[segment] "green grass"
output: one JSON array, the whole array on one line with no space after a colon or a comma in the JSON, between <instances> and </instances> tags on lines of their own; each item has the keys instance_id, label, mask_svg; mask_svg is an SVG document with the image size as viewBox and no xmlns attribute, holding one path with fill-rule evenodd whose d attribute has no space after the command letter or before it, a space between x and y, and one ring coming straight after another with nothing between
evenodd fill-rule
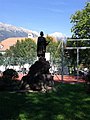
<instances>
[{"instance_id":1,"label":"green grass","mask_svg":"<svg viewBox=\"0 0 90 120\"><path fill-rule=\"evenodd\" d=\"M85 89L83 84L76 84L72 85L68 84L60 84L60 82L56 89L58 90L50 93L16 93L0 92L0 120L90 120L90 94L86 94Z\"/></svg>"}]
</instances>

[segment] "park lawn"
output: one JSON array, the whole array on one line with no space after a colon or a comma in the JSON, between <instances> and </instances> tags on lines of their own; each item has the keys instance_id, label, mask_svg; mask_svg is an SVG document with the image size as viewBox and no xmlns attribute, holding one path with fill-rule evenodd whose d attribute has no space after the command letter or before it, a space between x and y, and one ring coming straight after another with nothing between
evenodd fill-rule
<instances>
[{"instance_id":1,"label":"park lawn","mask_svg":"<svg viewBox=\"0 0 90 120\"><path fill-rule=\"evenodd\" d=\"M85 90L85 88L83 84L64 84L58 83L58 85L56 85L56 91L51 92L47 93L40 93L42 92L34 93L14 93L4 92L0 92L0 120L90 120L90 94L87 94Z\"/></svg>"}]
</instances>

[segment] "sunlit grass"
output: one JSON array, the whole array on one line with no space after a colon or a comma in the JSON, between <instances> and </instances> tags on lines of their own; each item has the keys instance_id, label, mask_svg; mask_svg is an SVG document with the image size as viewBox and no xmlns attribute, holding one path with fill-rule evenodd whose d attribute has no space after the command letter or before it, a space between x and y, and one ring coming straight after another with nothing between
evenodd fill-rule
<instances>
[{"instance_id":1,"label":"sunlit grass","mask_svg":"<svg viewBox=\"0 0 90 120\"><path fill-rule=\"evenodd\" d=\"M48 93L16 93L0 92L0 120L89 120L90 118L90 95L86 93L85 89L83 84L77 84L73 85L67 84L61 84L59 83L56 87L56 91L55 91Z\"/></svg>"}]
</instances>

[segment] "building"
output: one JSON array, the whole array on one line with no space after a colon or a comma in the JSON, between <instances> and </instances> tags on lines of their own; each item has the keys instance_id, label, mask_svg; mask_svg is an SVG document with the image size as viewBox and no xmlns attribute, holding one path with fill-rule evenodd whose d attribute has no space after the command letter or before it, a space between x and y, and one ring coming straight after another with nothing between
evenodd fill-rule
<instances>
[{"instance_id":1,"label":"building","mask_svg":"<svg viewBox=\"0 0 90 120\"><path fill-rule=\"evenodd\" d=\"M8 38L0 42L0 53L4 54L5 52L5 50L10 49L10 47L15 45L18 40L21 41L21 40L25 40L27 38L23 37L11 37L13 38ZM34 38L34 39L36 43L36 38Z\"/></svg>"}]
</instances>

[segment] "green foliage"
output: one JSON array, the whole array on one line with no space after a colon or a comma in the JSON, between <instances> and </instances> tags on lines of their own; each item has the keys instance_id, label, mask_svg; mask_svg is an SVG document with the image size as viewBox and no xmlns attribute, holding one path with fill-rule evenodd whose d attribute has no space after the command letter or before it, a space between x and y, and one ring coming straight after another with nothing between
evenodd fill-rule
<instances>
[{"instance_id":1,"label":"green foliage","mask_svg":"<svg viewBox=\"0 0 90 120\"><path fill-rule=\"evenodd\" d=\"M0 54L0 65L4 64L3 63L3 56L1 52Z\"/></svg>"},{"instance_id":2,"label":"green foliage","mask_svg":"<svg viewBox=\"0 0 90 120\"><path fill-rule=\"evenodd\" d=\"M77 39L77 41L67 41L67 46L70 47L90 47L90 40L86 41L78 41L78 39L90 39L90 2L87 2L85 7L84 8L84 9L76 11L75 14L74 13L71 17L71 22L73 26L71 29L72 34L73 32L72 38ZM90 49L82 49L84 50L79 50L79 64L83 64L82 63L87 67L88 66L89 68L90 63L90 59L89 55L90 53ZM76 54L76 50L68 50L69 55L72 62L70 63L76 65L76 56L77 58Z\"/></svg>"},{"instance_id":3,"label":"green foliage","mask_svg":"<svg viewBox=\"0 0 90 120\"><path fill-rule=\"evenodd\" d=\"M71 32L73 32L73 36L71 37L76 38L88 38L86 39L90 38L90 2L88 2L85 7L85 8L80 11L79 9L75 14L71 16L71 23L73 23L73 28L72 26Z\"/></svg>"},{"instance_id":4,"label":"green foliage","mask_svg":"<svg viewBox=\"0 0 90 120\"><path fill-rule=\"evenodd\" d=\"M11 46L9 50L6 50L6 54L3 56L8 59L5 60L9 63L7 63L6 64L10 63L13 64L19 64L17 63L24 64L25 62L32 63L36 58L36 46L37 48L36 44L32 39L28 38L28 39L20 41L18 40L16 44L13 46ZM60 61L60 53L61 55L60 46L61 48L60 44L60 41L56 42L54 41L52 37L48 36L47 35L46 39L49 43L49 45L47 47L47 52L50 52L52 61Z\"/></svg>"},{"instance_id":5,"label":"green foliage","mask_svg":"<svg viewBox=\"0 0 90 120\"><path fill-rule=\"evenodd\" d=\"M58 60L59 62L61 55L60 57L61 53L60 49L61 45L60 47L61 42L59 41L55 42L52 37L48 36L46 38L48 42L49 40L49 45L47 47L47 52L50 52L52 61L54 62Z\"/></svg>"},{"instance_id":6,"label":"green foliage","mask_svg":"<svg viewBox=\"0 0 90 120\"><path fill-rule=\"evenodd\" d=\"M13 57L11 58L17 61L18 62L19 62L23 64L25 62L33 62L36 58L36 43L31 39L29 38L27 39L19 41L19 39L16 44L14 45L16 46L11 46L9 50L7 50L5 56Z\"/></svg>"},{"instance_id":7,"label":"green foliage","mask_svg":"<svg viewBox=\"0 0 90 120\"><path fill-rule=\"evenodd\" d=\"M89 55L90 53L90 49L79 49L79 65L82 64L85 66L83 67L88 67L89 69L90 65L90 59ZM75 41L71 40L73 41L68 41L67 39L67 43L66 46L69 47L90 47L90 40L84 40L86 41L82 40L78 41L78 39ZM69 56L68 59L70 59L71 65L74 66L72 65L76 66L77 65L76 61L77 63L77 50L76 49L73 49L69 50L65 50L65 55L66 57Z\"/></svg>"}]
</instances>

